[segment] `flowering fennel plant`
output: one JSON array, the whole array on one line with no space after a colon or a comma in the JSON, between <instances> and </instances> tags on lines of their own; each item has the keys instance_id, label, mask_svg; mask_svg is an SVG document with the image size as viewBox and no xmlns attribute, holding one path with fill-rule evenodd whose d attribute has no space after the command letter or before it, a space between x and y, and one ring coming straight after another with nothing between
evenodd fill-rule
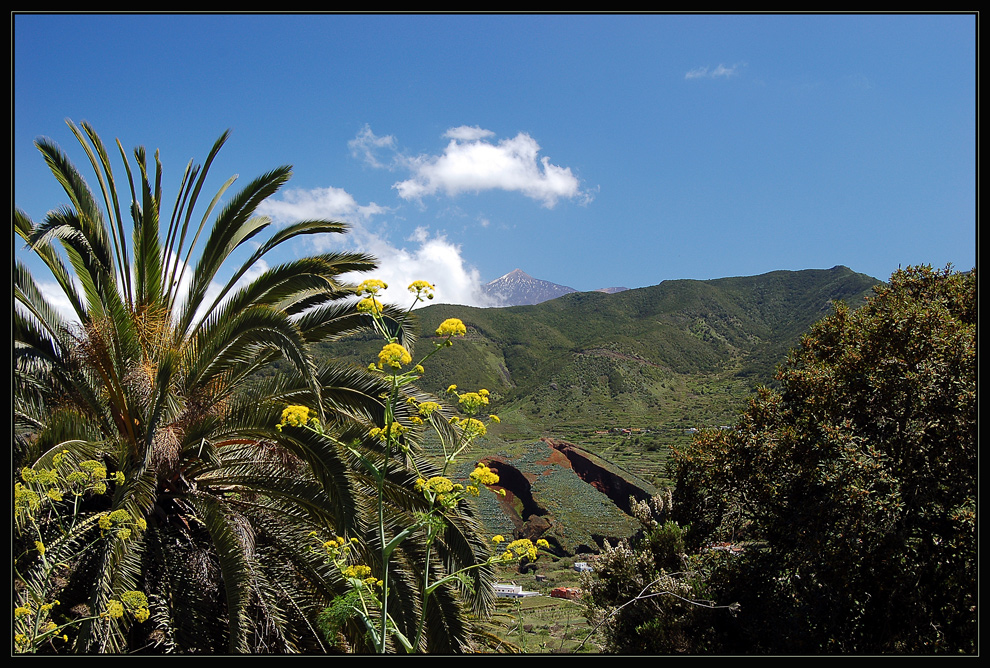
<instances>
[{"instance_id":1,"label":"flowering fennel plant","mask_svg":"<svg viewBox=\"0 0 990 668\"><path fill-rule=\"evenodd\" d=\"M374 461L352 446L347 446L371 475L377 486L377 543L380 547L381 572L375 573L369 565L354 562L358 538L335 536L323 541L313 531L314 547L324 551L327 560L347 583L349 590L325 611L324 618L332 626L354 616L361 621L378 653L385 653L389 636L408 653L423 650L424 612L430 598L439 587L455 579L468 585L465 572L488 565L510 562L524 557L536 559L540 547L549 547L545 540L518 539L505 545L503 536L492 537L494 552L487 560L455 570L445 570L431 580L434 545L445 528L444 514L454 512L465 498L480 495L482 488L499 483L498 475L484 463L478 463L464 484L451 479L447 471L470 444L487 433L487 426L499 418L488 412L490 393L486 390L461 392L452 384L446 392L461 414L446 418L441 403L432 400L418 401L400 391L420 378L424 372L424 363L458 337L466 335L466 326L457 318L446 319L437 329L433 347L417 364L386 323L378 296L388 285L374 278L359 284L357 310L370 316L384 343L375 361L369 365L368 371L385 376L389 390L384 396L384 423L369 430L369 437L381 443L385 457ZM390 558L397 547L415 535L422 536L425 561L420 587L421 605L414 638L407 637L389 615ZM416 514L414 522L394 535L387 534L385 484L390 466L410 466L417 479L413 490L423 496L426 509ZM443 456L437 476L420 473L416 458L410 457L409 430L431 426L439 438ZM328 435L307 406L292 405L283 410L280 426L300 427ZM407 288L414 295L410 310L423 300L432 299L434 286L425 281L416 281ZM414 414L400 422L395 412L400 401L409 404Z\"/></svg>"}]
</instances>

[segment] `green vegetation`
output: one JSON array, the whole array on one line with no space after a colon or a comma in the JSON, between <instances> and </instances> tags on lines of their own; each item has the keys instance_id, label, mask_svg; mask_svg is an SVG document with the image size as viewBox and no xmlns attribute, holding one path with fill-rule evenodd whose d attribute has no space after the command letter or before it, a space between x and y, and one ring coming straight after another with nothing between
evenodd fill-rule
<instances>
[{"instance_id":1,"label":"green vegetation","mask_svg":"<svg viewBox=\"0 0 990 668\"><path fill-rule=\"evenodd\" d=\"M468 327L467 337L429 368L418 384L425 390L440 395L450 382L490 389L503 421L491 433L504 441L557 437L573 442L615 462L654 484L665 483L668 450L691 440L688 429L733 425L747 396L761 383L773 384L773 369L811 324L827 314L831 299L857 306L878 281L840 266L829 270L781 271L760 276L700 281L668 281L656 286L612 294L576 293L534 306L491 309L435 304L414 312L427 333L448 317L460 317ZM317 356L361 362L376 352L373 340L357 335L343 342L320 344Z\"/></svg>"},{"instance_id":2,"label":"green vegetation","mask_svg":"<svg viewBox=\"0 0 990 668\"><path fill-rule=\"evenodd\" d=\"M606 556L610 567L599 570L592 608L596 619L608 619L608 648L612 651L664 651L744 653L977 653L976 517L977 469L976 382L976 276L922 267L899 271L858 311L841 306L809 330L778 373L779 391L761 389L733 429L707 431L674 454L674 502L643 539ZM711 549L729 542L739 551ZM649 598L633 591L642 584Z\"/></svg>"},{"instance_id":3,"label":"green vegetation","mask_svg":"<svg viewBox=\"0 0 990 668\"><path fill-rule=\"evenodd\" d=\"M49 272L73 314L63 316L22 261L14 270L14 649L21 653L259 653L528 651L721 652L976 652L976 479L975 276L921 268L899 272L857 311L836 299L857 306L876 281L843 268L706 281L676 281L613 295L576 293L539 305L498 310L435 305L412 314L375 302L377 280L351 287L338 277L375 267L373 258L358 254L325 254L293 260L245 281L266 254L301 236L346 231L334 221L304 221L273 232L255 209L290 178L287 166L262 175L231 196L226 182L201 217L192 217L210 165L227 138L218 139L202 168L190 165L168 211L160 166L139 149L125 163L127 188L117 186L107 150L91 127L70 125L97 173L98 196L56 146L43 139L36 144L71 202L37 224L15 210L14 231ZM587 619L576 602L542 597L495 604L494 577L546 594L555 586L587 587ZM594 577L575 575L573 554L601 551ZM742 399L765 383L740 416ZM786 364L774 375L771 368L790 347ZM221 269L233 276L215 292ZM536 562L538 545L555 557ZM416 281L417 300L432 286Z\"/></svg>"},{"instance_id":4,"label":"green vegetation","mask_svg":"<svg viewBox=\"0 0 990 668\"><path fill-rule=\"evenodd\" d=\"M597 646L588 640L590 629L586 617L583 601L552 597L551 590L560 587L582 588L583 578L573 567L574 558L541 558L538 563L522 572L517 568L502 567L498 572L499 582L510 582L520 585L526 591L538 592L540 596L518 599L499 599L496 607L499 614L492 619L495 632L503 642L500 651L531 653L597 652Z\"/></svg>"},{"instance_id":5,"label":"green vegetation","mask_svg":"<svg viewBox=\"0 0 990 668\"><path fill-rule=\"evenodd\" d=\"M372 434L388 422L381 394L393 388L383 377L331 360L316 364L309 345L370 327L373 320L353 304L354 289L338 276L375 267L372 258L355 254L323 254L290 261L241 284L268 252L306 235L345 232L343 223L306 220L274 231L255 208L289 179L289 167L274 169L233 194L225 183L202 216L193 214L211 162L228 137L220 136L202 168L190 165L168 211L160 164L150 165L143 147L129 161L118 143L128 182L118 187L107 150L91 127L69 125L92 162L99 188L96 195L58 147L43 139L36 144L70 201L37 224L16 210L13 228L57 284L73 315L63 317L23 262L14 271L14 467L17 472L14 540L15 648L18 652L279 653L361 650L368 646L368 631L353 617L321 634L316 617L350 595L352 582L312 544L355 539L352 555L382 579L380 494L388 494L387 525L407 524L422 502L410 471L396 464L382 477L355 455L355 442L367 462L382 454ZM390 615L395 626L433 652L459 651L471 638L460 589L437 587L424 613L418 606L418 587L427 558L413 540L390 551ZM441 557L475 563L488 555L465 508L467 525L455 521L434 548ZM288 404L306 406L326 432L277 428ZM409 338L392 308L381 314L398 340ZM214 295L222 268L233 273ZM277 372L255 375L277 363Z\"/></svg>"}]
</instances>

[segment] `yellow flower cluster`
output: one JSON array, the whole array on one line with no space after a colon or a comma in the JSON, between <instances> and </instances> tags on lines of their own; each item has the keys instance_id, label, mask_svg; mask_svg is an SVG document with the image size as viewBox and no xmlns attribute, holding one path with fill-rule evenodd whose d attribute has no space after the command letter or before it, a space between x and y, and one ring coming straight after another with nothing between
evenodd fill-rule
<instances>
[{"instance_id":1,"label":"yellow flower cluster","mask_svg":"<svg viewBox=\"0 0 990 668\"><path fill-rule=\"evenodd\" d=\"M131 537L133 528L143 533L147 528L147 521L142 517L133 517L127 509L118 509L108 513L107 512L101 513L98 519L98 526L103 532L116 528L115 535L125 541Z\"/></svg>"},{"instance_id":2,"label":"yellow flower cluster","mask_svg":"<svg viewBox=\"0 0 990 668\"><path fill-rule=\"evenodd\" d=\"M424 299L432 300L434 296L435 285L431 284L426 281L418 280L410 284L408 287L409 292L413 293L419 299L426 298Z\"/></svg>"},{"instance_id":3,"label":"yellow flower cluster","mask_svg":"<svg viewBox=\"0 0 990 668\"><path fill-rule=\"evenodd\" d=\"M106 610L101 615L101 617L106 617L118 619L123 617L124 613L124 608L122 603L115 599L113 599L108 602Z\"/></svg>"},{"instance_id":4,"label":"yellow flower cluster","mask_svg":"<svg viewBox=\"0 0 990 668\"><path fill-rule=\"evenodd\" d=\"M40 506L40 498L39 494L30 488L25 486L20 481L15 484L15 514L19 515L32 513Z\"/></svg>"},{"instance_id":5,"label":"yellow flower cluster","mask_svg":"<svg viewBox=\"0 0 990 668\"><path fill-rule=\"evenodd\" d=\"M118 619L123 617L125 612L129 612L139 623L147 620L150 616L150 612L146 595L142 592L138 591L127 591L122 594L120 600L114 599L109 600L106 608L100 616L106 618L114 618Z\"/></svg>"},{"instance_id":6,"label":"yellow flower cluster","mask_svg":"<svg viewBox=\"0 0 990 668\"><path fill-rule=\"evenodd\" d=\"M499 476L484 463L478 463L476 467L470 475L470 479L477 484L492 485L499 483Z\"/></svg>"},{"instance_id":7,"label":"yellow flower cluster","mask_svg":"<svg viewBox=\"0 0 990 668\"><path fill-rule=\"evenodd\" d=\"M454 318L450 318L441 323L436 332L437 337L445 337L462 336L466 335L466 327L460 319Z\"/></svg>"},{"instance_id":8,"label":"yellow flower cluster","mask_svg":"<svg viewBox=\"0 0 990 668\"><path fill-rule=\"evenodd\" d=\"M418 478L413 488L422 493L431 504L436 503L445 508L452 509L459 503L466 492L476 496L480 495L476 485L465 485L454 482L448 478L441 476L434 476L427 480L422 478Z\"/></svg>"},{"instance_id":9,"label":"yellow flower cluster","mask_svg":"<svg viewBox=\"0 0 990 668\"><path fill-rule=\"evenodd\" d=\"M356 564L348 564L351 548L359 542L357 538L351 538L349 541L342 537L337 536L321 543L322 547L326 550L328 562L335 566L342 576L348 579L360 581L361 584L369 586L381 585L381 581L371 575L371 566ZM314 531L310 533L310 537L314 537L318 534Z\"/></svg>"},{"instance_id":10,"label":"yellow flower cluster","mask_svg":"<svg viewBox=\"0 0 990 668\"><path fill-rule=\"evenodd\" d=\"M535 544L529 539L517 539L508 544L501 556L501 561L513 561L518 559L527 558L531 561L535 561L538 557L538 550L541 548L545 549L549 548L549 544L546 540L542 539L537 540ZM497 544L505 540L502 536L496 536L499 540L493 540Z\"/></svg>"},{"instance_id":11,"label":"yellow flower cluster","mask_svg":"<svg viewBox=\"0 0 990 668\"><path fill-rule=\"evenodd\" d=\"M366 297L358 302L356 306L356 311L363 313L369 313L377 315L381 314L383 310L383 305L375 297Z\"/></svg>"},{"instance_id":12,"label":"yellow flower cluster","mask_svg":"<svg viewBox=\"0 0 990 668\"><path fill-rule=\"evenodd\" d=\"M396 422L392 422L384 428L373 427L369 432L369 437L385 442L390 438L397 438L408 431L408 427Z\"/></svg>"},{"instance_id":13,"label":"yellow flower cluster","mask_svg":"<svg viewBox=\"0 0 990 668\"><path fill-rule=\"evenodd\" d=\"M434 412L438 411L442 408L439 403L431 401L425 401L418 404L418 412L420 416L427 417L431 416Z\"/></svg>"},{"instance_id":14,"label":"yellow flower cluster","mask_svg":"<svg viewBox=\"0 0 990 668\"><path fill-rule=\"evenodd\" d=\"M376 279L368 279L359 284L356 290L357 294L362 294L375 295L379 292L387 289L388 285L383 281Z\"/></svg>"},{"instance_id":15,"label":"yellow flower cluster","mask_svg":"<svg viewBox=\"0 0 990 668\"><path fill-rule=\"evenodd\" d=\"M349 565L341 570L342 576L349 578L355 578L363 580L372 574L370 566L364 565Z\"/></svg>"},{"instance_id":16,"label":"yellow flower cluster","mask_svg":"<svg viewBox=\"0 0 990 668\"><path fill-rule=\"evenodd\" d=\"M489 391L482 389L477 392L468 392L458 395L458 403L461 410L468 415L475 415L483 407L489 405Z\"/></svg>"},{"instance_id":17,"label":"yellow flower cluster","mask_svg":"<svg viewBox=\"0 0 990 668\"><path fill-rule=\"evenodd\" d=\"M395 343L388 343L382 349L378 356L378 368L382 368L386 366L397 369L404 365L411 363L412 359L410 354L402 345Z\"/></svg>"},{"instance_id":18,"label":"yellow flower cluster","mask_svg":"<svg viewBox=\"0 0 990 668\"><path fill-rule=\"evenodd\" d=\"M427 490L436 493L441 494L450 492L454 490L454 483L448 478L440 476L434 476L427 480L418 479L415 485L416 491L423 491Z\"/></svg>"},{"instance_id":19,"label":"yellow flower cluster","mask_svg":"<svg viewBox=\"0 0 990 668\"><path fill-rule=\"evenodd\" d=\"M328 558L335 562L346 559L352 545L358 542L356 538L352 538L349 542L344 537L337 536L321 543L322 548L326 551ZM312 531L309 536L316 536L316 532Z\"/></svg>"},{"instance_id":20,"label":"yellow flower cluster","mask_svg":"<svg viewBox=\"0 0 990 668\"><path fill-rule=\"evenodd\" d=\"M48 468L23 467L20 472L21 482L15 482L15 498L14 513L18 525L23 524L40 506L43 498L55 502L63 501L67 492L78 497L90 491L100 494L105 494L109 480L121 485L124 481L124 475L119 471L108 477L106 466L99 460L86 460L79 463L77 468L67 472L68 450L63 450L52 456L52 466Z\"/></svg>"},{"instance_id":21,"label":"yellow flower cluster","mask_svg":"<svg viewBox=\"0 0 990 668\"><path fill-rule=\"evenodd\" d=\"M60 604L57 599L49 603L42 603L35 611L29 602L24 601L14 609L15 643L15 653L31 652L43 642L49 642L51 635L60 628L56 623L48 618L52 609ZM60 638L64 642L68 642L68 638L64 633Z\"/></svg>"},{"instance_id":22,"label":"yellow flower cluster","mask_svg":"<svg viewBox=\"0 0 990 668\"><path fill-rule=\"evenodd\" d=\"M481 389L476 392L470 392L458 393L456 385L450 385L447 389L447 393L457 396L459 409L468 416L478 415L490 402L490 392L486 389ZM485 435L487 430L483 423L476 419L462 420L454 418L450 421L454 424L461 423L468 436L472 437ZM489 415L489 422L500 423L499 418L495 415Z\"/></svg>"},{"instance_id":23,"label":"yellow flower cluster","mask_svg":"<svg viewBox=\"0 0 990 668\"><path fill-rule=\"evenodd\" d=\"M452 425L460 427L464 436L469 440L478 437L485 436L487 432L486 424L475 418L462 418L454 417L449 420Z\"/></svg>"},{"instance_id":24,"label":"yellow flower cluster","mask_svg":"<svg viewBox=\"0 0 990 668\"><path fill-rule=\"evenodd\" d=\"M305 427L309 421L310 411L308 407L299 405L291 405L283 410L280 423L275 427L280 430L284 426Z\"/></svg>"},{"instance_id":25,"label":"yellow flower cluster","mask_svg":"<svg viewBox=\"0 0 990 668\"><path fill-rule=\"evenodd\" d=\"M149 618L150 614L147 598L143 592L133 591L126 591L121 597L121 601L125 608L132 613L135 619L139 622L144 622Z\"/></svg>"}]
</instances>

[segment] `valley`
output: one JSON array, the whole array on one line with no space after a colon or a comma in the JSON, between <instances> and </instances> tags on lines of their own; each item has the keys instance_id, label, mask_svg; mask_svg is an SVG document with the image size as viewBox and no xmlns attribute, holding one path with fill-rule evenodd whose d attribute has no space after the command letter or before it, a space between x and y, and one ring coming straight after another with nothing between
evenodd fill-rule
<instances>
[{"instance_id":1,"label":"valley","mask_svg":"<svg viewBox=\"0 0 990 668\"><path fill-rule=\"evenodd\" d=\"M773 371L812 323L829 313L833 299L857 307L879 281L841 266L827 270L783 271L756 276L700 281L666 281L656 286L617 292L570 293L538 304L486 309L437 303L415 311L422 354L429 349L431 334L444 319L457 317L467 326L467 335L429 360L418 387L441 398L451 382L464 390L488 389L500 422L464 456L463 477L480 460L497 469L507 496L481 495L477 509L490 533L547 539L560 556L598 550L604 542L633 534L639 526L629 513L628 496L644 498L666 483L666 460L671 447L689 443L696 429L731 427L757 385L773 385ZM352 337L319 346L319 353L363 366L378 353L379 341L370 337Z\"/></svg>"}]
</instances>

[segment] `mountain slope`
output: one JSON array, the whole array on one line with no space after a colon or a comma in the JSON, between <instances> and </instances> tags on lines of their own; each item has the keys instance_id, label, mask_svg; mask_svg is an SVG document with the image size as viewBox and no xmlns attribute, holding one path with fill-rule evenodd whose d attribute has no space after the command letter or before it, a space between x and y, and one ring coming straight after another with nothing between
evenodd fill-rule
<instances>
[{"instance_id":1,"label":"mountain slope","mask_svg":"<svg viewBox=\"0 0 990 668\"><path fill-rule=\"evenodd\" d=\"M516 269L482 286L483 294L497 307L505 307L538 304L568 294L575 293L575 289L540 279L536 279L520 269ZM614 294L629 289L624 287L609 287L596 290L607 294Z\"/></svg>"},{"instance_id":2,"label":"mountain slope","mask_svg":"<svg viewBox=\"0 0 990 668\"><path fill-rule=\"evenodd\" d=\"M536 305L501 308L478 308L438 304L415 311L421 334L419 355L429 351L431 334L445 318L458 317L467 325L468 335L430 360L419 386L439 396L452 383L465 390L489 389L500 421L472 452L463 453L466 474L476 461L489 461L505 479L506 500L502 506L492 501L480 509L489 530L534 538L543 535L563 554L593 548L636 529L623 501L663 482L665 456L670 446L687 441L694 427L731 425L756 384L771 384L773 371L810 325L828 313L832 299L857 307L879 281L841 266L827 270L785 271L707 281L677 280L614 294L573 292ZM366 367L382 345L377 338L352 337L332 344L321 344L322 353ZM592 462L596 455L608 466Z\"/></svg>"},{"instance_id":3,"label":"mountain slope","mask_svg":"<svg viewBox=\"0 0 990 668\"><path fill-rule=\"evenodd\" d=\"M497 305L504 306L534 305L567 294L576 292L575 289L532 277L520 269L516 269L482 286L483 293Z\"/></svg>"},{"instance_id":4,"label":"mountain slope","mask_svg":"<svg viewBox=\"0 0 990 668\"><path fill-rule=\"evenodd\" d=\"M429 391L442 392L451 382L463 387L485 387L499 396L502 408L515 409L537 436L559 427L567 439L578 431L631 422L720 424L733 416L741 400L757 383L771 383L773 370L808 327L829 312L831 299L840 299L855 307L878 280L841 266L826 270L780 271L751 277L667 281L655 286L606 295L600 292L570 293L536 305L501 308L482 308L437 304L416 311L423 335L427 337L444 318L459 317L468 326L469 336L431 360L420 386ZM351 340L347 346L336 344L327 352L365 364L377 354Z\"/></svg>"}]
</instances>

